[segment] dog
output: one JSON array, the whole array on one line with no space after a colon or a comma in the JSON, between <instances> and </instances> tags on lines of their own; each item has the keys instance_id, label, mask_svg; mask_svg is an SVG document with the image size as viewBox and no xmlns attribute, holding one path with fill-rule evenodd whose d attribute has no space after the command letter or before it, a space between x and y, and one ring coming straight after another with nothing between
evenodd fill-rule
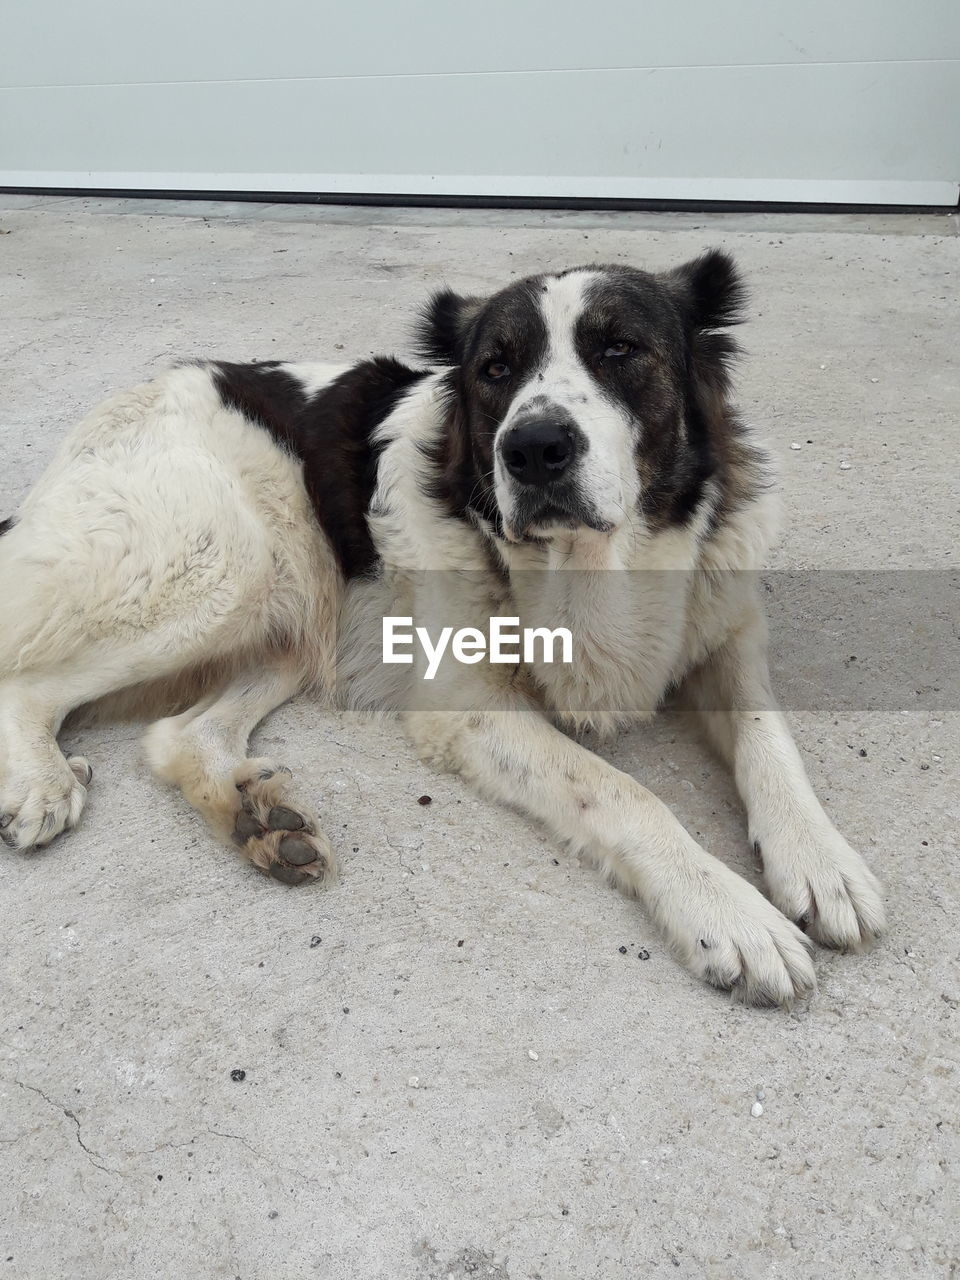
<instances>
[{"instance_id":1,"label":"dog","mask_svg":"<svg viewBox=\"0 0 960 1280\"><path fill-rule=\"evenodd\" d=\"M177 787L220 837L275 880L292 885L331 879L336 857L313 812L296 797L289 770L274 759L248 757L248 735L269 712L302 691L333 705L397 710L422 760L460 775L484 795L523 812L641 901L680 960L697 976L756 1005L787 1005L815 989L811 941L844 950L865 947L885 926L879 882L822 811L770 687L757 571L778 526L778 501L768 452L731 407L729 373L745 292L734 262L716 249L659 275L628 266L589 266L523 279L486 298L436 292L421 315L417 367L382 357L352 365L192 362L107 401L76 427L0 538L0 830L14 850L42 847L80 820L92 774L86 759L64 757L56 742L66 716L80 706L102 714L166 712L145 732L145 754L156 776ZM653 715L671 690L693 711L736 780L769 899L705 851L652 793L582 744L580 730L610 731ZM379 630L385 617L472 628L496 615L570 630L574 661L445 662L430 681L417 654L404 666L384 663Z\"/></svg>"}]
</instances>

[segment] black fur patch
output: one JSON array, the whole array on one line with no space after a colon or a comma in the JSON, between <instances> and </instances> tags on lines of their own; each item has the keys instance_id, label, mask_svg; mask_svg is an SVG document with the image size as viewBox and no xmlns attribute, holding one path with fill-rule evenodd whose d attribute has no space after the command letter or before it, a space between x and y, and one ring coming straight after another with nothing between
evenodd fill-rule
<instances>
[{"instance_id":1,"label":"black fur patch","mask_svg":"<svg viewBox=\"0 0 960 1280\"><path fill-rule=\"evenodd\" d=\"M366 517L376 480L379 451L371 442L372 433L390 415L403 395L427 374L388 358L377 358L359 364L319 391L309 396L295 376L273 362L259 365L217 364L213 382L225 404L266 428L281 447L301 461L305 485L317 517L334 550L343 573L348 579L370 571L377 558Z\"/></svg>"},{"instance_id":2,"label":"black fur patch","mask_svg":"<svg viewBox=\"0 0 960 1280\"><path fill-rule=\"evenodd\" d=\"M0 522L0 536L8 532L13 526L13 520L11 517Z\"/></svg>"},{"instance_id":3,"label":"black fur patch","mask_svg":"<svg viewBox=\"0 0 960 1280\"><path fill-rule=\"evenodd\" d=\"M685 312L694 326L705 330L722 329L742 322L746 291L733 259L723 251L713 249L668 274L668 278L678 287Z\"/></svg>"},{"instance_id":4,"label":"black fur patch","mask_svg":"<svg viewBox=\"0 0 960 1280\"><path fill-rule=\"evenodd\" d=\"M465 339L470 326L484 305L484 299L459 296L450 290L439 290L433 294L422 310L420 318L414 330L414 348L426 360L445 365L459 365L463 359Z\"/></svg>"},{"instance_id":5,"label":"black fur patch","mask_svg":"<svg viewBox=\"0 0 960 1280\"><path fill-rule=\"evenodd\" d=\"M543 278L533 277L507 287L491 299L461 298L447 291L435 295L425 309L416 335L420 351L455 366L447 378L449 410L443 435L431 458L435 465L428 492L454 516L464 519L472 511L489 521L499 535L503 526L493 490L493 440L525 371L536 368L546 352L547 334L538 300ZM485 376L485 369L494 361L503 361L513 371L510 380L499 384Z\"/></svg>"}]
</instances>

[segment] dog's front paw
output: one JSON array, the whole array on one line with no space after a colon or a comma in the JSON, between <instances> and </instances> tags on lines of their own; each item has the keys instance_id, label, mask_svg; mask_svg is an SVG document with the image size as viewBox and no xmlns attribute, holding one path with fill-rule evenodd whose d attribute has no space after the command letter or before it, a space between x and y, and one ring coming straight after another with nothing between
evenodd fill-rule
<instances>
[{"instance_id":1,"label":"dog's front paw","mask_svg":"<svg viewBox=\"0 0 960 1280\"><path fill-rule=\"evenodd\" d=\"M790 919L798 922L808 935L824 946L845 950L860 950L870 945L885 928L885 917L880 884L861 858L833 827L820 831L806 831L755 842L772 900Z\"/></svg>"},{"instance_id":2,"label":"dog's front paw","mask_svg":"<svg viewBox=\"0 0 960 1280\"><path fill-rule=\"evenodd\" d=\"M668 933L680 957L695 974L711 984L757 1006L790 1006L795 1000L810 996L817 986L809 942L802 932L748 883L721 865L702 877L694 889L678 902L678 909L666 923Z\"/></svg>"}]
</instances>

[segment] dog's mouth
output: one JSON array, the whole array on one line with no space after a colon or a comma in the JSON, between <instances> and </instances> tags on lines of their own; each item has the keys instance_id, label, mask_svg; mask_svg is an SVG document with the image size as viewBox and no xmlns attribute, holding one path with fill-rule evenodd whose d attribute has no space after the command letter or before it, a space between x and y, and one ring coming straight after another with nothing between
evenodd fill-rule
<instances>
[{"instance_id":1,"label":"dog's mouth","mask_svg":"<svg viewBox=\"0 0 960 1280\"><path fill-rule=\"evenodd\" d=\"M607 520L602 519L593 507L578 496L574 490L547 491L523 491L515 495L513 509L509 518L504 520L504 529L507 539L514 542L535 542L547 540L554 529L574 530L587 529L601 533L610 533L614 526Z\"/></svg>"}]
</instances>

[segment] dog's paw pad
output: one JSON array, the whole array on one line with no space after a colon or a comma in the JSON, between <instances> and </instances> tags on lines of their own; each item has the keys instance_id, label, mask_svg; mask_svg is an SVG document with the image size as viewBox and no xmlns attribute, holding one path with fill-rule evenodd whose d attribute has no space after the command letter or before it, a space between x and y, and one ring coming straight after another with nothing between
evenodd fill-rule
<instances>
[{"instance_id":1,"label":"dog's paw pad","mask_svg":"<svg viewBox=\"0 0 960 1280\"><path fill-rule=\"evenodd\" d=\"M332 848L312 817L289 804L276 802L275 783L283 778L276 772L263 782L251 781L242 787L240 808L237 813L233 833L233 841L258 869L277 881L289 885L300 885L312 880L333 878L335 863Z\"/></svg>"},{"instance_id":2,"label":"dog's paw pad","mask_svg":"<svg viewBox=\"0 0 960 1280\"><path fill-rule=\"evenodd\" d=\"M250 839L262 835L264 829L261 824L252 813L243 807L238 814L233 835L234 840L241 845Z\"/></svg>"},{"instance_id":3,"label":"dog's paw pad","mask_svg":"<svg viewBox=\"0 0 960 1280\"><path fill-rule=\"evenodd\" d=\"M278 852L283 861L293 866L302 867L317 861L320 852L307 836L285 835L281 840L278 847Z\"/></svg>"},{"instance_id":4,"label":"dog's paw pad","mask_svg":"<svg viewBox=\"0 0 960 1280\"><path fill-rule=\"evenodd\" d=\"M332 850L325 836L303 831L292 832L279 830L266 832L248 846L247 852L254 864L278 881L290 885L300 885L310 880L331 878L334 870L334 860Z\"/></svg>"},{"instance_id":5,"label":"dog's paw pad","mask_svg":"<svg viewBox=\"0 0 960 1280\"><path fill-rule=\"evenodd\" d=\"M284 805L272 806L267 816L266 825L268 830L275 831L279 830L296 831L306 828L308 824L302 814Z\"/></svg>"},{"instance_id":6,"label":"dog's paw pad","mask_svg":"<svg viewBox=\"0 0 960 1280\"><path fill-rule=\"evenodd\" d=\"M282 863L275 863L270 866L268 873L273 879L290 886L298 886L314 878L309 871L292 866L288 866Z\"/></svg>"}]
</instances>

